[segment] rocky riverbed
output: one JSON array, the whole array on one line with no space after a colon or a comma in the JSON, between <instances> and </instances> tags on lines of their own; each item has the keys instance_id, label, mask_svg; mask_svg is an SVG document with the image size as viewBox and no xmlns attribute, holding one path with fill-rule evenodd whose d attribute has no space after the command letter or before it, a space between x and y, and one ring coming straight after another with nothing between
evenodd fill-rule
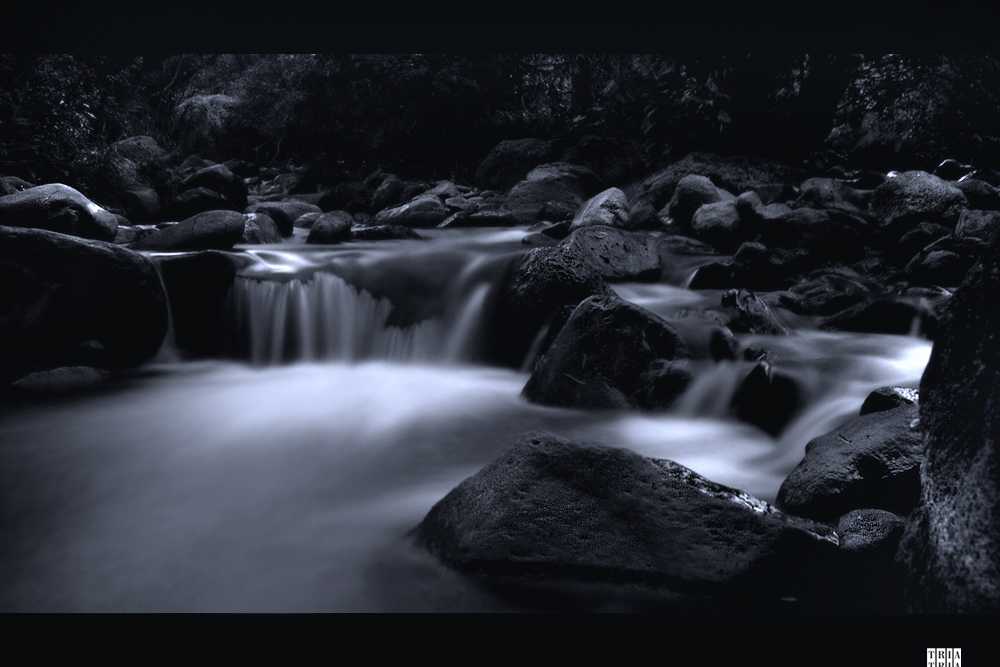
<instances>
[{"instance_id":1,"label":"rocky riverbed","mask_svg":"<svg viewBox=\"0 0 1000 667\"><path fill-rule=\"evenodd\" d=\"M1000 174L950 162L926 171L878 173L834 167L819 173L759 158L693 153L627 182L614 182L609 164L559 155L540 140L503 142L485 157L473 183L413 181L391 173L321 186L289 172L168 155L147 137L119 142L119 207L103 207L69 186L0 179L0 269L8 286L0 315L4 404L0 428L5 522L4 610L607 610L689 612L992 613L1000 603L997 549L998 475L992 448L997 363L991 299L1000 274L994 228L1000 218ZM158 191L138 176L152 162L173 175L168 191ZM338 557L352 576L334 576Z\"/></svg>"}]
</instances>

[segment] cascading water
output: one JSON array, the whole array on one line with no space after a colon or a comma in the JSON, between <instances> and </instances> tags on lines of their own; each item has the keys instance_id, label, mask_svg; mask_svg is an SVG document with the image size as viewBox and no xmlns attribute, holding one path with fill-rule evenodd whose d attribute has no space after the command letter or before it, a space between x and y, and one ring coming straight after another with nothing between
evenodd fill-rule
<instances>
[{"instance_id":1,"label":"cascading water","mask_svg":"<svg viewBox=\"0 0 1000 667\"><path fill-rule=\"evenodd\" d=\"M436 501L530 430L546 430L573 440L627 447L646 455L672 459L714 480L771 501L808 441L856 413L868 391L887 384L916 386L931 348L920 338L797 330L788 336L740 336L744 345L759 343L774 353L776 368L795 377L807 399L778 437L733 418L730 397L754 364L736 361L707 367L673 409L660 414L595 412L530 404L520 395L529 372L481 364L479 345L501 269L518 251L523 230L470 230L450 235L443 231L429 241L354 244L319 249L287 244L239 251L245 262L230 297L228 357L188 362L165 356L120 387L55 403L26 401L4 411L0 427L0 512L4 530L0 564L0 611L518 611L519 604L482 590L414 548L404 537ZM619 295L663 316L687 308L718 304L719 294L666 284L617 284Z\"/></svg>"}]
</instances>

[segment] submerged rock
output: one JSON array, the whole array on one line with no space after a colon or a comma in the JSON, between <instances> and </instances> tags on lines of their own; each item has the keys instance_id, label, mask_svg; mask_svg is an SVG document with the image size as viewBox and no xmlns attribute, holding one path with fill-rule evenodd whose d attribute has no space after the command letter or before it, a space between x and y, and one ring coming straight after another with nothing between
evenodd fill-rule
<instances>
[{"instance_id":1,"label":"submerged rock","mask_svg":"<svg viewBox=\"0 0 1000 667\"><path fill-rule=\"evenodd\" d=\"M667 599L713 598L721 603L777 601L784 596L807 595L828 559L837 557L837 537L833 528L788 515L742 491L716 484L674 461L648 458L625 449L580 445L546 434L528 435L437 503L413 532L416 541L448 565L478 575L530 583L548 582L569 587L600 581L626 587L643 586L674 595Z\"/></svg>"}]
</instances>

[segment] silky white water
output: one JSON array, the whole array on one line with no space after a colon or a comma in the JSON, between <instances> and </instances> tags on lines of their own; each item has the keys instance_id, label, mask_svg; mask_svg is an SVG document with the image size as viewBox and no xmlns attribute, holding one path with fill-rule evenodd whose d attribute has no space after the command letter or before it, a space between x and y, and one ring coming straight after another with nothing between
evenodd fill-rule
<instances>
[{"instance_id":1,"label":"silky white water","mask_svg":"<svg viewBox=\"0 0 1000 667\"><path fill-rule=\"evenodd\" d=\"M917 386L931 348L920 338L797 330L791 337L741 337L772 349L781 368L800 380L808 403L778 438L736 421L727 413L728 397L752 363L721 364L700 377L674 410L660 414L586 412L531 404L519 394L529 374L475 362L483 309L493 288L490 258L509 250L510 237L486 238L484 232L471 244L442 239L451 252L441 255L428 244L412 250L403 243L309 254L285 248L264 249L240 276L233 298L234 353L231 358L151 364L128 381L98 393L10 402L0 416L0 487L4 537L0 559L0 611L521 611L521 603L482 589L411 545L406 535L441 497L529 431L544 430L579 441L627 447L646 455L675 460L718 482L772 501L782 480L801 458L806 443L856 413L870 390L887 385ZM383 272L399 258L398 270L440 274L423 285L404 279L406 289L446 286L436 314L406 326L393 326L391 302L356 288L327 269L350 252L348 278L360 275L357 264ZM695 306L718 297L669 285L621 285L619 294L653 310Z\"/></svg>"}]
</instances>

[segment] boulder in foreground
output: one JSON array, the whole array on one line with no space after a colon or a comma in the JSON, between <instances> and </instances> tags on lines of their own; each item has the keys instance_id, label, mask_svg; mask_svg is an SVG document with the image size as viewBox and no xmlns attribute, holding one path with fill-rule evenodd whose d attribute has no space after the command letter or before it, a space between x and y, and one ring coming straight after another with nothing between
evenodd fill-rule
<instances>
[{"instance_id":1,"label":"boulder in foreground","mask_svg":"<svg viewBox=\"0 0 1000 667\"><path fill-rule=\"evenodd\" d=\"M579 445L548 434L532 434L524 438L437 503L413 532L417 542L452 567L476 574L535 581L610 582L623 586L650 587L684 596L713 597L729 600L769 599L808 594L824 560L838 553L836 533L832 527L788 515L749 494L710 481L674 461L648 458L626 449Z\"/></svg>"},{"instance_id":2,"label":"boulder in foreground","mask_svg":"<svg viewBox=\"0 0 1000 667\"><path fill-rule=\"evenodd\" d=\"M0 198L0 225L53 231L82 238L106 241L113 241L117 233L118 219L112 213L97 205L77 190L64 184L53 183L29 188Z\"/></svg>"}]
</instances>

